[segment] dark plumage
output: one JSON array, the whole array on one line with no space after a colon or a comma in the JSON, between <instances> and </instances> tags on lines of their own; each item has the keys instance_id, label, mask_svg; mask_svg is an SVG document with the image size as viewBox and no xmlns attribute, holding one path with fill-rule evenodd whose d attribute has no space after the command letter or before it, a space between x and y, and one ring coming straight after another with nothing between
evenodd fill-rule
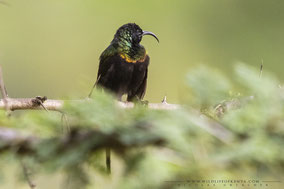
<instances>
[{"instance_id":1,"label":"dark plumage","mask_svg":"<svg viewBox=\"0 0 284 189\"><path fill-rule=\"evenodd\" d=\"M133 23L129 23L120 27L115 34L114 38L110 44L103 52L100 57L100 61L96 84L94 84L98 86L108 90L116 95L119 100L121 100L122 95L127 94L127 101L142 100L145 94L146 89L148 68L149 62L149 58L144 47L139 43L144 35L151 35L157 39L156 35L151 32L144 31L137 25Z\"/></svg>"}]
</instances>

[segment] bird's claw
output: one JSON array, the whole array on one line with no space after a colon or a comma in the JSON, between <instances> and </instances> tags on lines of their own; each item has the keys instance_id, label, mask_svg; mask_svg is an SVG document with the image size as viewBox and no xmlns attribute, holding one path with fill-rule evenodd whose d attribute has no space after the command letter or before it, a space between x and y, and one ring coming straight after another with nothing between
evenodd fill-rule
<instances>
[{"instance_id":1,"label":"bird's claw","mask_svg":"<svg viewBox=\"0 0 284 189\"><path fill-rule=\"evenodd\" d=\"M150 101L144 100L139 100L135 102L136 104L144 106L148 106L149 102Z\"/></svg>"}]
</instances>

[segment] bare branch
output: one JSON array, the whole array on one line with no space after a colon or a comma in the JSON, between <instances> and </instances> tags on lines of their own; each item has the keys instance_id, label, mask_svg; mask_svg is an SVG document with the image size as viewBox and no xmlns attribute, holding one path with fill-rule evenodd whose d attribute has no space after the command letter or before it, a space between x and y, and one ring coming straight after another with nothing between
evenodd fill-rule
<instances>
[{"instance_id":1,"label":"bare branch","mask_svg":"<svg viewBox=\"0 0 284 189\"><path fill-rule=\"evenodd\" d=\"M30 110L35 109L40 110L44 110L43 105L45 108L46 109L52 111L61 111L63 105L63 101L61 100L45 100L43 103L42 101L43 107L40 102L39 104L37 98L6 98L7 106L8 104L9 109L13 111L16 110ZM5 108L5 104L4 99L1 99L0 102L0 109L4 109Z\"/></svg>"},{"instance_id":2,"label":"bare branch","mask_svg":"<svg viewBox=\"0 0 284 189\"><path fill-rule=\"evenodd\" d=\"M5 99L10 110L14 111L15 110L29 110L33 109L38 110L43 110L42 104L44 106L46 110L62 112L62 108L65 101L63 100L54 100L48 99L41 103L37 103L39 99L35 98L7 98ZM148 106L151 109L155 109L174 110L178 109L182 106L176 104L160 103L149 103ZM132 108L134 107L134 103L128 102L120 102L120 101L116 103L122 108ZM5 104L4 99L0 99L0 109L4 109L5 108ZM82 101L82 102L85 100L69 100L75 102Z\"/></svg>"},{"instance_id":3,"label":"bare branch","mask_svg":"<svg viewBox=\"0 0 284 189\"><path fill-rule=\"evenodd\" d=\"M148 106L148 108L152 109L169 110L176 110L181 108L183 106L176 104L160 103L149 103ZM129 102L125 102L117 101L118 105L122 108L132 108L136 105L133 103Z\"/></svg>"}]
</instances>

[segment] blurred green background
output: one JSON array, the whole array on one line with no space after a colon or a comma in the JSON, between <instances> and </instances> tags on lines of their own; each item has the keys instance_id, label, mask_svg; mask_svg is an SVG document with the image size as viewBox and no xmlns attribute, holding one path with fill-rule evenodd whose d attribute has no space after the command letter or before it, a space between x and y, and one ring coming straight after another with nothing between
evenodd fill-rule
<instances>
[{"instance_id":1,"label":"blurred green background","mask_svg":"<svg viewBox=\"0 0 284 189\"><path fill-rule=\"evenodd\" d=\"M6 85L10 96L17 97L32 97L38 95L45 95L51 98L60 98L67 96L86 97L96 78L99 55L110 43L117 28L128 22L134 22L140 25L142 29L151 31L158 35L160 44L150 37L145 37L142 42L151 57L148 85L145 99L154 102L160 101L165 94L170 102L180 102L184 97L184 80L186 72L196 65L203 63L222 70L229 75L235 62L240 61L259 67L263 59L265 69L274 72L283 80L284 76L281 73L283 68L284 56L283 46L284 42L284 1L280 0L269 1L265 0L174 0L146 0L142 1L134 0L105 0L6 0L7 6L0 4L0 63L3 67Z\"/></svg>"}]
</instances>

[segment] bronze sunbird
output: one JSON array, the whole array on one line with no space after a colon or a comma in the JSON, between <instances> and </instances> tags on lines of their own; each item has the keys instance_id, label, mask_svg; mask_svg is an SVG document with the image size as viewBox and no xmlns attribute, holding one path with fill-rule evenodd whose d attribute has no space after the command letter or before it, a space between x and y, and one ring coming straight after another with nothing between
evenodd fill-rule
<instances>
[{"instance_id":1,"label":"bronze sunbird","mask_svg":"<svg viewBox=\"0 0 284 189\"><path fill-rule=\"evenodd\" d=\"M144 47L140 43L143 36L148 35L154 36L159 43L158 37L154 33L147 31L143 31L137 24L133 23L129 23L120 27L116 32L113 39L110 44L102 53L100 57L99 70L98 68L97 80L94 86L97 86L107 90L115 94L119 101L124 94L128 95L127 96L127 101L142 100L145 94L146 89L147 79L149 60L150 59ZM106 149L106 161L107 169L110 174L111 168L110 149ZM89 96L91 96L92 90Z\"/></svg>"},{"instance_id":2,"label":"bronze sunbird","mask_svg":"<svg viewBox=\"0 0 284 189\"><path fill-rule=\"evenodd\" d=\"M148 67L150 59L144 47L140 43L143 36L148 35L154 36L159 43L158 37L154 33L147 31L143 31L137 24L133 23L129 23L120 27L116 32L113 39L110 44L102 53L100 57L99 70L98 68L97 80L95 86L101 87L111 92L117 96L118 100L121 100L121 98L125 93L127 96L127 101L142 100L145 94L147 81Z\"/></svg>"}]
</instances>

